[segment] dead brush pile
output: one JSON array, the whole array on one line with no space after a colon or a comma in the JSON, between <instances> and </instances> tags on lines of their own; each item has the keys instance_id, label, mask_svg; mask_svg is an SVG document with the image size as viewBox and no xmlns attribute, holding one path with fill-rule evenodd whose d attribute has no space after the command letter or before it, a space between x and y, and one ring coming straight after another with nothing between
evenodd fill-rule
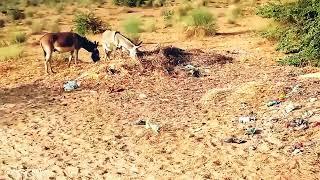
<instances>
[{"instance_id":1,"label":"dead brush pile","mask_svg":"<svg viewBox=\"0 0 320 180\"><path fill-rule=\"evenodd\" d=\"M198 69L207 68L211 66L224 64L232 62L232 57L230 57L223 55L211 52L210 53L206 53L199 49L186 50L179 48L171 46L165 46L167 47L163 47L150 51L143 51L139 53L140 64L134 67L130 67L126 65L122 66L127 70L132 72L135 71L142 71L142 73L146 73L150 72L159 71L169 75L185 74L189 74L192 69ZM201 75L194 75L192 72L191 75L197 76Z\"/></svg>"}]
</instances>

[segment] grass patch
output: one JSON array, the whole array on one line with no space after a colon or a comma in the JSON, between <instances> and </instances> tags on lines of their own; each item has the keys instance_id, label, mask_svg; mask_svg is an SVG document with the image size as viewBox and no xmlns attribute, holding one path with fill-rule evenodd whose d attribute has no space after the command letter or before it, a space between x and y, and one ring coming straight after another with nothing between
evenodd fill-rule
<instances>
[{"instance_id":1,"label":"grass patch","mask_svg":"<svg viewBox=\"0 0 320 180\"><path fill-rule=\"evenodd\" d=\"M157 29L155 20L149 20L145 22L144 25L144 31L149 32L155 32L156 30Z\"/></svg>"},{"instance_id":2,"label":"grass patch","mask_svg":"<svg viewBox=\"0 0 320 180\"><path fill-rule=\"evenodd\" d=\"M165 24L165 27L171 27L173 24L174 11L172 10L164 9L161 13L162 16Z\"/></svg>"},{"instance_id":3,"label":"grass patch","mask_svg":"<svg viewBox=\"0 0 320 180\"><path fill-rule=\"evenodd\" d=\"M208 10L204 8L198 8L200 9L195 9L190 12L190 13L186 18L186 22L187 30L186 35L187 33L187 37L194 36L203 36L214 35L216 32L216 20L214 16Z\"/></svg>"},{"instance_id":4,"label":"grass patch","mask_svg":"<svg viewBox=\"0 0 320 180\"><path fill-rule=\"evenodd\" d=\"M37 34L42 33L42 32L45 28L46 24L44 20L40 20L32 22L31 28L32 34Z\"/></svg>"},{"instance_id":5,"label":"grass patch","mask_svg":"<svg viewBox=\"0 0 320 180\"><path fill-rule=\"evenodd\" d=\"M140 37L140 33L141 33L143 29L142 28L143 24L141 20L142 19L140 19L136 17L132 17L128 19L127 19L122 22L122 27L124 31L124 32L128 38L130 38L133 42L138 43Z\"/></svg>"},{"instance_id":6,"label":"grass patch","mask_svg":"<svg viewBox=\"0 0 320 180\"><path fill-rule=\"evenodd\" d=\"M22 56L23 51L23 47L20 45L9 45L11 46L1 47L0 48L0 60L3 61L12 59L19 58Z\"/></svg>"}]
</instances>

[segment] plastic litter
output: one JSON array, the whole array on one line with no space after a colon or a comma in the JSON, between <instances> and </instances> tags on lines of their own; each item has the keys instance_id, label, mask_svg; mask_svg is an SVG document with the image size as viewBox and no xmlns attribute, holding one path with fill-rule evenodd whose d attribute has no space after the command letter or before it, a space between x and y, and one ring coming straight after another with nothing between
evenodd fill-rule
<instances>
[{"instance_id":1,"label":"plastic litter","mask_svg":"<svg viewBox=\"0 0 320 180\"><path fill-rule=\"evenodd\" d=\"M156 124L152 122L151 122L148 120L137 120L139 121L135 122L135 125L144 125L146 129L150 129L154 131L155 133L159 133L160 127L161 126Z\"/></svg>"},{"instance_id":2,"label":"plastic litter","mask_svg":"<svg viewBox=\"0 0 320 180\"><path fill-rule=\"evenodd\" d=\"M301 118L298 118L294 119L286 124L286 127L289 128L293 129L294 130L301 130L308 129L309 127L309 122Z\"/></svg>"},{"instance_id":3,"label":"plastic litter","mask_svg":"<svg viewBox=\"0 0 320 180\"><path fill-rule=\"evenodd\" d=\"M272 100L268 102L267 105L269 107L280 104L282 102L278 100Z\"/></svg>"},{"instance_id":4,"label":"plastic litter","mask_svg":"<svg viewBox=\"0 0 320 180\"><path fill-rule=\"evenodd\" d=\"M261 130L257 128L253 127L249 128L247 128L245 132L245 135L249 135L260 134L261 132Z\"/></svg>"},{"instance_id":5,"label":"plastic litter","mask_svg":"<svg viewBox=\"0 0 320 180\"><path fill-rule=\"evenodd\" d=\"M196 77L200 77L201 75L200 69L190 64L189 64L184 67L186 71L187 70L192 76Z\"/></svg>"},{"instance_id":6,"label":"plastic litter","mask_svg":"<svg viewBox=\"0 0 320 180\"><path fill-rule=\"evenodd\" d=\"M77 82L76 80L70 80L72 81L67 81L64 85L64 90L70 92L68 91L72 91L80 87Z\"/></svg>"}]
</instances>

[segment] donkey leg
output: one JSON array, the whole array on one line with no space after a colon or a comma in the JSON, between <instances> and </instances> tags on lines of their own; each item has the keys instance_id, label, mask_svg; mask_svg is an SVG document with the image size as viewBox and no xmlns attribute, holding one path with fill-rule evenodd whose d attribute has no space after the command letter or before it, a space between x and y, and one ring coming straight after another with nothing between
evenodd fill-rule
<instances>
[{"instance_id":1,"label":"donkey leg","mask_svg":"<svg viewBox=\"0 0 320 180\"><path fill-rule=\"evenodd\" d=\"M52 52L49 53L46 53L45 60L45 70L48 75L49 73L49 67L52 72L51 61Z\"/></svg>"},{"instance_id":2,"label":"donkey leg","mask_svg":"<svg viewBox=\"0 0 320 180\"><path fill-rule=\"evenodd\" d=\"M50 57L49 64L51 73L55 73L52 68L52 59Z\"/></svg>"},{"instance_id":3,"label":"donkey leg","mask_svg":"<svg viewBox=\"0 0 320 180\"><path fill-rule=\"evenodd\" d=\"M74 51L71 51L70 54L68 64L68 66L69 68L73 57Z\"/></svg>"},{"instance_id":4,"label":"donkey leg","mask_svg":"<svg viewBox=\"0 0 320 180\"><path fill-rule=\"evenodd\" d=\"M75 65L77 65L78 55L79 50L76 50L75 53Z\"/></svg>"}]
</instances>

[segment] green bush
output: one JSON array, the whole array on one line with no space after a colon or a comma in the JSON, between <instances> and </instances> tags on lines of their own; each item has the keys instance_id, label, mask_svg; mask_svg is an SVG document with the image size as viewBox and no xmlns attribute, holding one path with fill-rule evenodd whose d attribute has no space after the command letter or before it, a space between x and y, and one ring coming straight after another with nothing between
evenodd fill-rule
<instances>
[{"instance_id":1,"label":"green bush","mask_svg":"<svg viewBox=\"0 0 320 180\"><path fill-rule=\"evenodd\" d=\"M79 34L84 35L88 33L92 33L95 34L104 32L106 28L104 24L100 18L94 17L95 16L91 13L86 14L84 13L80 13L76 15L74 19L74 23L75 29Z\"/></svg>"},{"instance_id":2,"label":"green bush","mask_svg":"<svg viewBox=\"0 0 320 180\"><path fill-rule=\"evenodd\" d=\"M278 22L282 25L281 29L276 36L278 40L278 44L277 49L289 54L286 58L280 60L281 63L293 65L298 66L310 65L319 66L320 62L319 60L320 58L320 35L319 37L320 29L320 1L310 0L299 0L289 3L270 3L266 5L262 6L258 10L258 14L263 17L267 18L271 18Z\"/></svg>"},{"instance_id":3,"label":"green bush","mask_svg":"<svg viewBox=\"0 0 320 180\"><path fill-rule=\"evenodd\" d=\"M17 33L13 33L11 38L12 38L11 42L14 44L17 44L25 42L27 39L26 33L18 32Z\"/></svg>"},{"instance_id":4,"label":"green bush","mask_svg":"<svg viewBox=\"0 0 320 180\"><path fill-rule=\"evenodd\" d=\"M214 16L208 10L203 8L198 8L200 9L195 9L191 11L189 15L187 17L187 26L194 30L195 32L200 31L204 33L203 35L211 35L215 34L216 30L216 20ZM197 34L196 32L195 34ZM189 29L190 31L190 28Z\"/></svg>"},{"instance_id":5,"label":"green bush","mask_svg":"<svg viewBox=\"0 0 320 180\"><path fill-rule=\"evenodd\" d=\"M132 18L127 19L123 22L122 23L122 27L124 31L124 32L128 37L129 38L136 43L138 43L140 35L141 31L142 33L142 28L143 24L141 20L140 19L135 17L130 17Z\"/></svg>"}]
</instances>

